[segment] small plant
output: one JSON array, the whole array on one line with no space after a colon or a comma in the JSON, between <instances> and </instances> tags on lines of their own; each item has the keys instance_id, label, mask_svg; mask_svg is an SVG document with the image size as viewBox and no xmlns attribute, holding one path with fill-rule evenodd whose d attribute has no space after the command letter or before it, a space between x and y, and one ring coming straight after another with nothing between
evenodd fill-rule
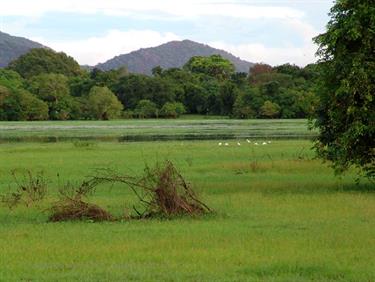
<instances>
[{"instance_id":1,"label":"small plant","mask_svg":"<svg viewBox=\"0 0 375 282\"><path fill-rule=\"evenodd\" d=\"M1 202L8 206L9 208L13 208L19 204L23 204L28 207L32 204L40 201L44 199L47 194L48 188L47 180L45 178L43 172L38 172L35 176L29 169L24 173L21 178L17 176L17 171L13 169L12 174L16 187L14 191L4 195L1 198Z\"/></svg>"}]
</instances>

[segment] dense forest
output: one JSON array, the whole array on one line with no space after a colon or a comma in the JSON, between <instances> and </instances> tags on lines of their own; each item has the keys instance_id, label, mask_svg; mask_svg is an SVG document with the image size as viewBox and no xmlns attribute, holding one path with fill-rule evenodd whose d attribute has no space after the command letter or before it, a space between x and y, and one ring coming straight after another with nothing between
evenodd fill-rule
<instances>
[{"instance_id":1,"label":"dense forest","mask_svg":"<svg viewBox=\"0 0 375 282\"><path fill-rule=\"evenodd\" d=\"M206 57L194 56L181 68L163 69L159 67L154 68L151 76L130 73L124 68L107 71L97 69L85 70L72 58L63 53L59 53L46 49L34 49L10 63L8 67L0 70L0 120L36 120L101 119L105 120L117 118L176 118L182 114L221 115L242 119L253 118L306 118L313 112L318 102L317 93L317 65L309 65L304 68L288 64L274 67L264 64L256 64L246 73L238 73L231 62L218 55Z\"/></svg>"}]
</instances>

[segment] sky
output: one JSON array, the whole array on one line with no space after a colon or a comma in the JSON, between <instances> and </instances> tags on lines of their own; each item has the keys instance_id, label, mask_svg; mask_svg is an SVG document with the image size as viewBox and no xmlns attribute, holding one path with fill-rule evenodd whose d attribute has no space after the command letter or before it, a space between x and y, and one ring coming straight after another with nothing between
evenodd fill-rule
<instances>
[{"instance_id":1,"label":"sky","mask_svg":"<svg viewBox=\"0 0 375 282\"><path fill-rule=\"evenodd\" d=\"M168 0L0 0L0 31L13 35L25 37L43 44L57 51L62 51L73 57L81 64L95 65L118 55L144 48L157 46L170 41L187 39L206 44L216 48L223 49L247 61L275 65L290 63L303 66L316 61L315 53L317 48L312 41L313 37L323 32L329 19L328 13L333 4L333 0L192 0L186 1Z\"/></svg>"}]
</instances>

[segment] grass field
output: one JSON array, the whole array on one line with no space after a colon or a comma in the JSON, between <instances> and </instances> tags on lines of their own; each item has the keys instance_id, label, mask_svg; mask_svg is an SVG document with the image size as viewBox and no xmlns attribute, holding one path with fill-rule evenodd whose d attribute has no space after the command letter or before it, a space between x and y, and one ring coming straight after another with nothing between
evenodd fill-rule
<instances>
[{"instance_id":1,"label":"grass field","mask_svg":"<svg viewBox=\"0 0 375 282\"><path fill-rule=\"evenodd\" d=\"M92 173L94 168L109 167L139 174L146 165L168 158L174 162L202 198L216 212L200 218L181 218L170 220L153 219L106 223L79 222L47 223L46 204L27 208L21 206L13 210L0 207L0 281L207 281L375 281L375 188L363 180L359 186L354 184L355 172L351 171L339 179L326 165L314 159L309 140L272 140L272 144L256 146L242 139L228 140L229 146L218 146L219 140L191 141L187 140L156 142L93 142L87 147L70 142L45 143L9 142L0 145L0 193L4 193L12 183L11 169L43 171L49 179L52 192L49 199L55 199L58 182L56 174L60 173L60 181L78 181ZM134 198L128 190L117 185L113 187L101 186L91 200L118 215L131 208ZM1 123L0 134L7 134L1 127L10 123ZM251 140L261 142L264 138L258 137ZM271 126L264 121L264 128ZM22 123L26 127L35 125ZM47 126L56 123L42 123Z\"/></svg>"}]
</instances>

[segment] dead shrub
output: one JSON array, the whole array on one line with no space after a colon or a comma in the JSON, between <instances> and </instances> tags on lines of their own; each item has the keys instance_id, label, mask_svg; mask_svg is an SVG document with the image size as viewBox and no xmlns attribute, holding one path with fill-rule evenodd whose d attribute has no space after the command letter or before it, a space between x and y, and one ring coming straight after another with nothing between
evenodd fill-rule
<instances>
[{"instance_id":1,"label":"dead shrub","mask_svg":"<svg viewBox=\"0 0 375 282\"><path fill-rule=\"evenodd\" d=\"M90 203L84 201L83 199L94 192L96 187L98 183L93 180L89 181L83 181L80 185L76 187L70 183L65 184L62 188L59 189L60 200L54 203L50 209L51 214L48 220L54 222L63 221L83 220L102 221L111 221L115 218L108 212L97 205Z\"/></svg>"},{"instance_id":2,"label":"dead shrub","mask_svg":"<svg viewBox=\"0 0 375 282\"><path fill-rule=\"evenodd\" d=\"M39 172L34 175L32 171L28 170L19 177L17 176L18 172L14 169L11 173L15 184L17 188L2 196L1 197L1 202L6 205L11 209L15 207L20 204L23 204L28 207L29 206L44 199L47 194L48 190L48 185L47 181L44 176L43 172ZM13 190L10 186L8 190Z\"/></svg>"},{"instance_id":3,"label":"dead shrub","mask_svg":"<svg viewBox=\"0 0 375 282\"><path fill-rule=\"evenodd\" d=\"M66 221L81 220L104 221L110 221L114 220L113 216L108 212L100 207L94 204L88 203L81 200L69 199L65 199L55 203L50 209L52 213L50 217L49 216L49 221L53 222Z\"/></svg>"},{"instance_id":4,"label":"dead shrub","mask_svg":"<svg viewBox=\"0 0 375 282\"><path fill-rule=\"evenodd\" d=\"M146 166L143 176L139 178L127 175L121 175L113 171L107 170L103 170L96 176L90 179L96 183L101 182L108 182L112 183L119 182L125 184L131 188L138 198L143 206L143 211L140 211L133 206L133 207L139 218L145 218L161 216L169 217L179 215L199 215L211 211L209 207L199 200L189 184L185 180L175 167L171 161L165 161L164 163L158 164L153 168Z\"/></svg>"}]
</instances>

